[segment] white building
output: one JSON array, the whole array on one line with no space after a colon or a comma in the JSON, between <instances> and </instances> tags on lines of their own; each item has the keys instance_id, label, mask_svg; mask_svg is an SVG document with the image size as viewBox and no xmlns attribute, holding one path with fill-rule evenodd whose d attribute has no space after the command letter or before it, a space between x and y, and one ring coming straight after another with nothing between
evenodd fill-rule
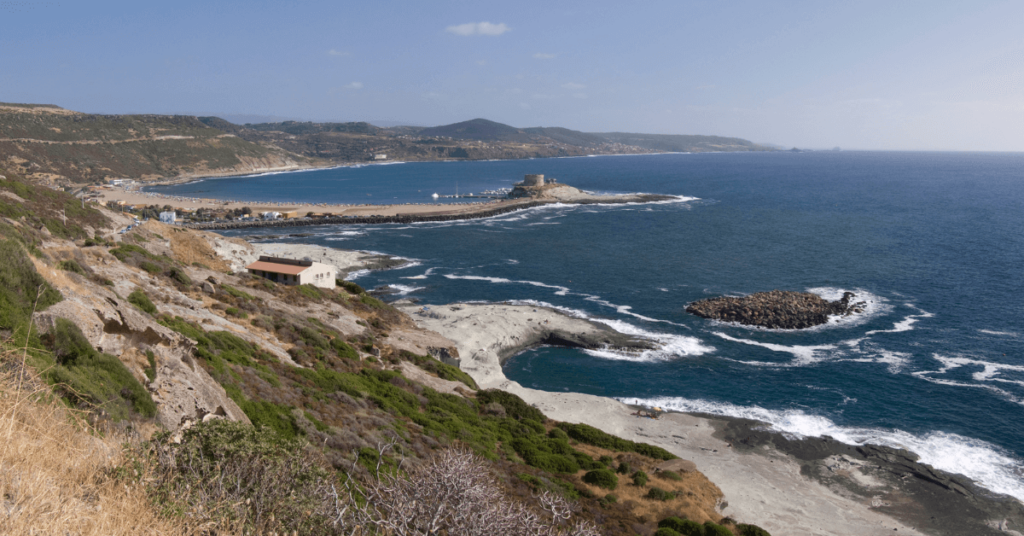
<instances>
[{"instance_id":1,"label":"white building","mask_svg":"<svg viewBox=\"0 0 1024 536\"><path fill-rule=\"evenodd\" d=\"M264 212L260 214L264 220L276 220L281 218L282 214L279 212Z\"/></svg>"},{"instance_id":2,"label":"white building","mask_svg":"<svg viewBox=\"0 0 1024 536\"><path fill-rule=\"evenodd\" d=\"M308 260L299 260L260 256L259 260L246 267L250 274L268 279L282 284L293 285L309 284L320 288L334 288L336 285L337 269L333 266Z\"/></svg>"},{"instance_id":3,"label":"white building","mask_svg":"<svg viewBox=\"0 0 1024 536\"><path fill-rule=\"evenodd\" d=\"M174 224L176 220L176 212L172 211L165 212L159 212L159 222L167 224Z\"/></svg>"}]
</instances>

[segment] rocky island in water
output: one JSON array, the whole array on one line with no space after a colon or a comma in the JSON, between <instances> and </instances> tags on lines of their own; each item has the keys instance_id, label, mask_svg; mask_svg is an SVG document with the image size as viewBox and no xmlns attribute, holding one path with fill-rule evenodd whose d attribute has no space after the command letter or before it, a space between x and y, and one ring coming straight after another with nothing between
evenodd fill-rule
<instances>
[{"instance_id":1,"label":"rocky island in water","mask_svg":"<svg viewBox=\"0 0 1024 536\"><path fill-rule=\"evenodd\" d=\"M761 292L742 297L718 297L696 301L687 306L686 311L700 317L761 327L769 329L804 329L828 323L830 316L843 316L862 313L865 305L863 301L853 302L855 295L851 292L846 292L839 300L829 301L815 294L804 292L773 290L768 292Z\"/></svg>"}]
</instances>

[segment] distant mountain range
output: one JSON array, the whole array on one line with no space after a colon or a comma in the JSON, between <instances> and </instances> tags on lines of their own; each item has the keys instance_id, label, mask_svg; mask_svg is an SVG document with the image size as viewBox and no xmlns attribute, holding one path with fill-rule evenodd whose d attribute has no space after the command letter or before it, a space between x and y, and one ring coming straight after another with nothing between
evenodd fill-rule
<instances>
[{"instance_id":1,"label":"distant mountain range","mask_svg":"<svg viewBox=\"0 0 1024 536\"><path fill-rule=\"evenodd\" d=\"M668 152L769 151L779 149L737 138L696 135L668 135L625 133L587 133L559 127L519 128L481 118L437 127L401 126L380 127L366 122L325 123L289 121L237 124L216 116L150 115L104 115L79 113L51 105L0 103L0 160L28 178L59 184L94 183L113 178L150 180L250 173L275 169L292 169L363 162L512 159L609 154L640 154Z\"/></svg>"}]
</instances>

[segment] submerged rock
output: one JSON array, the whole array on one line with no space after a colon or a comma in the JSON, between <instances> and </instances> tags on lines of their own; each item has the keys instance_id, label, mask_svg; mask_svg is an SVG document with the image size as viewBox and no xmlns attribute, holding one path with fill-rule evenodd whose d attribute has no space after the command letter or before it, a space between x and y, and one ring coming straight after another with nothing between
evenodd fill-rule
<instances>
[{"instance_id":1,"label":"submerged rock","mask_svg":"<svg viewBox=\"0 0 1024 536\"><path fill-rule=\"evenodd\" d=\"M774 290L767 292L761 292L742 297L721 297L699 300L688 305L685 311L705 318L756 326L772 329L803 329L827 323L829 316L856 314L864 311L864 302L853 303L854 294L846 291L842 298L831 302L812 293Z\"/></svg>"}]
</instances>

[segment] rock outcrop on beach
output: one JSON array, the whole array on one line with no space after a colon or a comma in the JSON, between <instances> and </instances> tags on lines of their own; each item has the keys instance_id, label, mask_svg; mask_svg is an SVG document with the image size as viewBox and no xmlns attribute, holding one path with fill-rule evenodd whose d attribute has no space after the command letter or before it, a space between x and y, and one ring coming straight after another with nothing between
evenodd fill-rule
<instances>
[{"instance_id":1,"label":"rock outcrop on beach","mask_svg":"<svg viewBox=\"0 0 1024 536\"><path fill-rule=\"evenodd\" d=\"M840 300L830 301L812 293L776 290L767 292L761 292L742 297L718 297L696 301L687 306L686 311L700 317L773 329L803 329L827 323L829 316L857 314L863 312L865 303L852 301L855 295L846 291Z\"/></svg>"}]
</instances>

